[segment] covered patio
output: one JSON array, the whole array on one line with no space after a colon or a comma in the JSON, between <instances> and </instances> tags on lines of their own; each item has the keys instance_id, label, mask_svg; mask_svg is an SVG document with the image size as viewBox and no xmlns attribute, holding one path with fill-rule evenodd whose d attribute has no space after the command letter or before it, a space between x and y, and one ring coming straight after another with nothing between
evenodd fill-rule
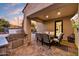
<instances>
[{"instance_id":1,"label":"covered patio","mask_svg":"<svg viewBox=\"0 0 79 59\"><path fill-rule=\"evenodd\" d=\"M29 51L28 50L30 51L27 53L25 52L24 56L25 55L43 55L43 53L45 53L44 55L78 55L78 50L75 44L76 44L75 40L74 43L68 42L68 36L72 34L73 32L74 34L74 29L72 28L72 24L71 19L78 11L78 4L40 4L42 3L37 4L33 3L35 4L30 3L26 5L23 11L24 15L24 20L23 27L25 32L28 36L27 43L25 43L29 45L27 46L29 47L25 48L25 51ZM53 36L57 36L60 34L58 33L63 33L64 35L62 41L60 42L61 46L57 46L53 45L52 44L51 49L48 49L48 46L44 45L44 46L40 44L42 43L38 42L37 43L36 32L49 34L50 33L52 33ZM32 22L30 21L34 21L37 22L33 25L35 25L36 33L35 31L34 34L31 30L31 26ZM16 55L20 53L18 52L21 50L24 51L21 49L18 51L15 51L18 53L15 53Z\"/></svg>"},{"instance_id":2,"label":"covered patio","mask_svg":"<svg viewBox=\"0 0 79 59\"><path fill-rule=\"evenodd\" d=\"M79 30L78 26L74 26L75 24L79 24L78 10L78 6L79 4L75 3L65 3L67 4L63 3L27 3L24 9L23 8L24 18L22 25L23 25L22 29L18 31L17 28L14 32L14 30L9 31L9 35L1 35L0 41L1 39L0 46L0 54L1 56L5 55L14 56L77 56L79 55L78 52L79 52L78 50L79 46L78 48L79 42L78 44L79 36ZM3 36L7 36L5 37Z\"/></svg>"}]
</instances>

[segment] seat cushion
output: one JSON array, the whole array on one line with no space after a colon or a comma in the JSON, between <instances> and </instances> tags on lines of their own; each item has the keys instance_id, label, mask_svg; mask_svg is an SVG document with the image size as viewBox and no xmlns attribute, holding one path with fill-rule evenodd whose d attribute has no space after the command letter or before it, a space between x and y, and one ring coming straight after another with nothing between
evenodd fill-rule
<instances>
[{"instance_id":1,"label":"seat cushion","mask_svg":"<svg viewBox=\"0 0 79 59\"><path fill-rule=\"evenodd\" d=\"M48 39L45 40L44 38L43 42L48 43L50 43Z\"/></svg>"},{"instance_id":2,"label":"seat cushion","mask_svg":"<svg viewBox=\"0 0 79 59\"><path fill-rule=\"evenodd\" d=\"M52 39L56 42L58 42L60 41L56 38Z\"/></svg>"}]
</instances>

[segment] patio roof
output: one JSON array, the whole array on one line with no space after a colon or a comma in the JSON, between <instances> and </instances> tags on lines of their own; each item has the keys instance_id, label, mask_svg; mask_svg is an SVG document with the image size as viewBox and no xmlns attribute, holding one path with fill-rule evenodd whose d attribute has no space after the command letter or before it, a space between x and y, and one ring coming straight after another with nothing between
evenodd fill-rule
<instances>
[{"instance_id":1,"label":"patio roof","mask_svg":"<svg viewBox=\"0 0 79 59\"><path fill-rule=\"evenodd\" d=\"M58 18L69 16L72 16L76 14L78 10L78 4L72 4L74 3L70 4L54 4L50 6L39 11L28 16L28 18L36 20L37 19L43 21L47 21L52 20ZM58 14L59 12L59 16Z\"/></svg>"}]
</instances>

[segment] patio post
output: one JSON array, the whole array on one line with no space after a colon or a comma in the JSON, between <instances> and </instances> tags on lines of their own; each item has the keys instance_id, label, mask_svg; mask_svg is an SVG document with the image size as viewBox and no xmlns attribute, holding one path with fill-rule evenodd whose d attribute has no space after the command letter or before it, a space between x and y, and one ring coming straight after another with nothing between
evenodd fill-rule
<instances>
[{"instance_id":1,"label":"patio post","mask_svg":"<svg viewBox=\"0 0 79 59\"><path fill-rule=\"evenodd\" d=\"M27 44L31 43L31 20L29 19L24 15L24 22L23 27L25 34L27 34L26 42L24 43L29 43Z\"/></svg>"}]
</instances>

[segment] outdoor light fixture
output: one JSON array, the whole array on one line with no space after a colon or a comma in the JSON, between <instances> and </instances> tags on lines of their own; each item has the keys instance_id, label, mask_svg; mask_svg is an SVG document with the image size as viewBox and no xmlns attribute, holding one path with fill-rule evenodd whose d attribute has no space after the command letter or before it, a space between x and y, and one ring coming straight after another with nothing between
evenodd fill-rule
<instances>
[{"instance_id":1,"label":"outdoor light fixture","mask_svg":"<svg viewBox=\"0 0 79 59\"><path fill-rule=\"evenodd\" d=\"M50 16L46 15L46 19L47 18Z\"/></svg>"},{"instance_id":2,"label":"outdoor light fixture","mask_svg":"<svg viewBox=\"0 0 79 59\"><path fill-rule=\"evenodd\" d=\"M61 13L62 12L58 12L57 15L60 15Z\"/></svg>"}]
</instances>

